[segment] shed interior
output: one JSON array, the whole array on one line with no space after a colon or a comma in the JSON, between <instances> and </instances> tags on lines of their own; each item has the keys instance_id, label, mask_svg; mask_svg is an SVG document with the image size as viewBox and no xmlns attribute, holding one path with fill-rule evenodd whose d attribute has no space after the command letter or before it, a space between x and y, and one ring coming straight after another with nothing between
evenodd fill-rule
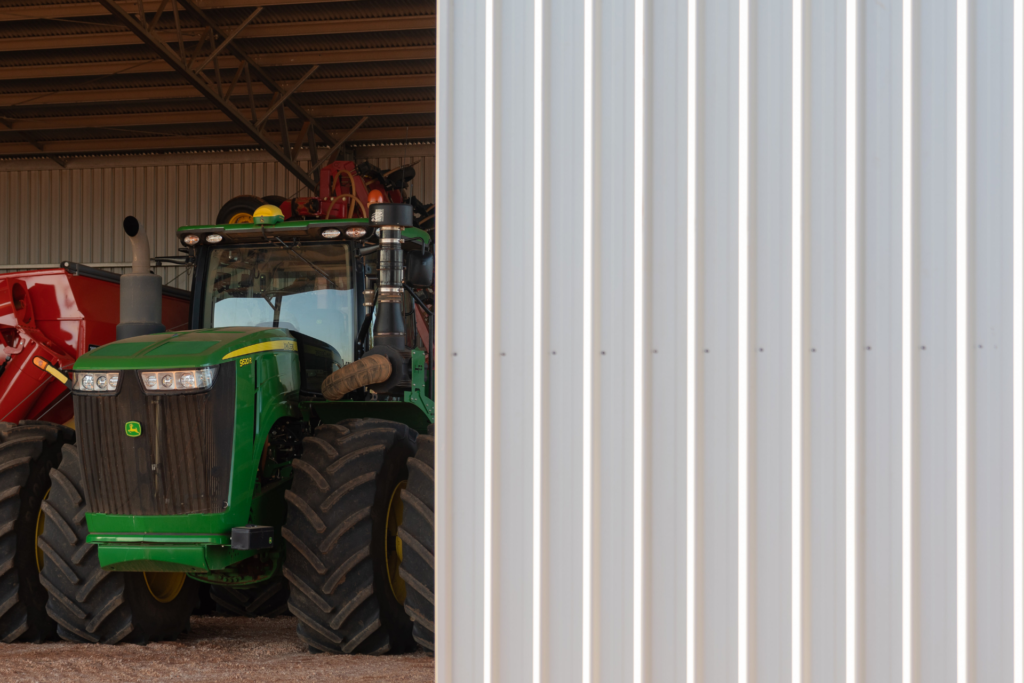
<instances>
[{"instance_id":1,"label":"shed interior","mask_svg":"<svg viewBox=\"0 0 1024 683\"><path fill-rule=\"evenodd\" d=\"M432 0L352 0L329 2L281 0L115 0L40 3L29 0L0 0L0 160L45 158L62 167L73 157L194 151L259 150L275 144L281 153L295 160L315 142L314 154L327 152L341 140L346 154L354 147L434 142L435 96L436 7ZM156 48L130 29L123 16L144 24L150 38L172 49L190 73L176 67ZM264 136L262 142L226 111L226 106L239 112ZM197 81L218 97L205 96Z\"/></svg>"}]
</instances>

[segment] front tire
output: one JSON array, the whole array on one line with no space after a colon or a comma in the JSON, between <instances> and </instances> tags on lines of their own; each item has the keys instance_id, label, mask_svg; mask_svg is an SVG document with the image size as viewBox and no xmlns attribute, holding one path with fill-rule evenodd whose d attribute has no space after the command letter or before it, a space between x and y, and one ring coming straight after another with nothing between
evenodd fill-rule
<instances>
[{"instance_id":1,"label":"front tire","mask_svg":"<svg viewBox=\"0 0 1024 683\"><path fill-rule=\"evenodd\" d=\"M389 514L408 475L407 461L415 453L415 432L401 423L374 419L355 419L318 427L314 436L303 440L303 455L294 461L295 477L292 488L286 493L289 514L281 535L289 545L284 572L291 585L290 610L298 619L298 636L315 652L375 654L407 651L413 644L410 622L404 611L394 551L395 529L389 531Z\"/></svg>"},{"instance_id":2,"label":"front tire","mask_svg":"<svg viewBox=\"0 0 1024 683\"><path fill-rule=\"evenodd\" d=\"M19 424L0 423L0 642L10 643L17 640L40 642L54 638L57 626L46 612L47 593L40 581L40 562L36 542L40 521L40 507L51 486L50 470L61 463L61 446L75 441L75 431L52 423L25 421Z\"/></svg>"},{"instance_id":3,"label":"front tire","mask_svg":"<svg viewBox=\"0 0 1024 683\"><path fill-rule=\"evenodd\" d=\"M51 471L53 484L49 498L41 505L47 522L38 542L45 559L40 579L49 594L46 610L57 624L57 634L66 641L112 644L126 642L143 644L153 641L174 639L189 627L189 619L197 598L197 584L192 580L167 573L111 572L100 567L95 545L86 543L86 504L83 493L81 465L77 447L65 445L59 469Z\"/></svg>"}]
</instances>

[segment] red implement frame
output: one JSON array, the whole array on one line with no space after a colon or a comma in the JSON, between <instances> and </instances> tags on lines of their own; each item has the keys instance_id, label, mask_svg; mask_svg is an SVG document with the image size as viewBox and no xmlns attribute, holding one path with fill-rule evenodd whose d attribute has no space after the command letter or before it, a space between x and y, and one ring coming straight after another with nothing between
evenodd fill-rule
<instances>
[{"instance_id":1,"label":"red implement frame","mask_svg":"<svg viewBox=\"0 0 1024 683\"><path fill-rule=\"evenodd\" d=\"M73 420L73 406L66 388L43 370L31 363L37 355L57 367L67 371L79 356L91 349L114 341L119 317L120 292L116 274L100 277L72 273L70 268L51 269L0 274L0 422L16 422L23 419L41 419L62 424ZM171 295L165 290L162 321L168 330L188 328L189 300L181 295Z\"/></svg>"}]
</instances>

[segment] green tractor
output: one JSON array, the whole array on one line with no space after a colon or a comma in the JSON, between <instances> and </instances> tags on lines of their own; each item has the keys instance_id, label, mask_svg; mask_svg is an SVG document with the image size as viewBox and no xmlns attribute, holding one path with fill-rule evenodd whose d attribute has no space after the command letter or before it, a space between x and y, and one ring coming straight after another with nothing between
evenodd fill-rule
<instances>
[{"instance_id":1,"label":"green tractor","mask_svg":"<svg viewBox=\"0 0 1024 683\"><path fill-rule=\"evenodd\" d=\"M287 608L297 619L298 634L313 652L381 654L434 645L434 409L431 365L433 260L430 234L413 226L411 206L377 203L367 219L284 221L278 208L267 205L255 211L255 222L179 228L178 235L194 273L190 329L164 331L160 322L160 277L149 273L148 245L134 218L124 220L135 251L133 273L122 277L119 340L79 357L66 381L73 395L77 435L64 446L37 524L41 584L48 593L45 612L31 618L53 620L62 639L80 642L115 643L171 639L186 630L201 593L229 612L269 615Z\"/></svg>"}]
</instances>

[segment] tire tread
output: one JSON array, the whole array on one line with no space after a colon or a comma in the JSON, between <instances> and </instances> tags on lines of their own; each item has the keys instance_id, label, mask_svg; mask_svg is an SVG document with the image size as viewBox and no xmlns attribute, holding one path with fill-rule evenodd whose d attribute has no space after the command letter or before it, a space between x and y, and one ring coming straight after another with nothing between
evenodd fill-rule
<instances>
[{"instance_id":1,"label":"tire tread","mask_svg":"<svg viewBox=\"0 0 1024 683\"><path fill-rule=\"evenodd\" d=\"M435 609L434 578L435 559L434 548L434 488L435 482L433 425L428 434L418 436L416 458L409 463L409 477L408 484L402 495L405 511L399 533L405 553L400 573L407 583L405 610L413 622L413 636L416 642L426 649L434 650L435 631L434 618Z\"/></svg>"},{"instance_id":2,"label":"tire tread","mask_svg":"<svg viewBox=\"0 0 1024 683\"><path fill-rule=\"evenodd\" d=\"M287 500L290 514L281 534L289 545L284 574L292 585L289 608L298 620L297 633L312 652L371 654L406 650L413 645L410 620L391 594L381 594L381 580L372 545L381 503L381 490L394 485L380 473L401 471L403 480L406 460L414 451L415 433L403 424L377 419L353 419L337 425L322 425L303 441L303 456L292 463L297 473ZM395 467L400 457L401 470L387 469Z\"/></svg>"}]
</instances>

